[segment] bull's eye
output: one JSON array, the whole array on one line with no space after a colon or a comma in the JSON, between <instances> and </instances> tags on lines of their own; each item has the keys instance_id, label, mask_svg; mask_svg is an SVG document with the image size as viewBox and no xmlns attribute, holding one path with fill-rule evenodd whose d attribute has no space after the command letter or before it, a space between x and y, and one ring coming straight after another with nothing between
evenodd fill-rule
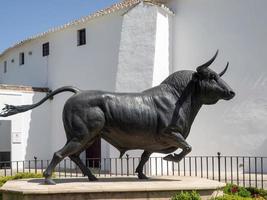
<instances>
[{"instance_id":1,"label":"bull's eye","mask_svg":"<svg viewBox=\"0 0 267 200\"><path fill-rule=\"evenodd\" d=\"M216 80L216 77L213 73L212 76L211 74L209 78L213 80Z\"/></svg>"}]
</instances>

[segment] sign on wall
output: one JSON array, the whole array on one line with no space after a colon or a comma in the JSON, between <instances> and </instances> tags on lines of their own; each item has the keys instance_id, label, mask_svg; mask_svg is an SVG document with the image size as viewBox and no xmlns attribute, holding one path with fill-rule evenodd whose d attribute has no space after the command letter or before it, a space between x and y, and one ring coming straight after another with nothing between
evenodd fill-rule
<instances>
[{"instance_id":1,"label":"sign on wall","mask_svg":"<svg viewBox=\"0 0 267 200\"><path fill-rule=\"evenodd\" d=\"M22 133L20 132L12 132L12 143L15 144L20 144L22 141Z\"/></svg>"}]
</instances>

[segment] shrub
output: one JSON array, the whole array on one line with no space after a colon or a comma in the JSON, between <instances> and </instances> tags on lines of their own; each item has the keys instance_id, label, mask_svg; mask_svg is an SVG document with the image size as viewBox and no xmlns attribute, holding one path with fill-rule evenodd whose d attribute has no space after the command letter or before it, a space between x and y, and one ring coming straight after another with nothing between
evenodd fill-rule
<instances>
[{"instance_id":1,"label":"shrub","mask_svg":"<svg viewBox=\"0 0 267 200\"><path fill-rule=\"evenodd\" d=\"M239 187L238 190L238 195L242 197L251 197L251 193L245 188L243 187Z\"/></svg>"},{"instance_id":2,"label":"shrub","mask_svg":"<svg viewBox=\"0 0 267 200\"><path fill-rule=\"evenodd\" d=\"M173 196L171 200L201 200L200 196L197 192L193 191L194 192L183 192L175 194L175 196Z\"/></svg>"},{"instance_id":3,"label":"shrub","mask_svg":"<svg viewBox=\"0 0 267 200\"><path fill-rule=\"evenodd\" d=\"M220 197L216 197L211 200L253 200L253 198L249 197L243 197L236 195L232 195L226 194ZM265 200L263 199L256 199L259 200Z\"/></svg>"},{"instance_id":4,"label":"shrub","mask_svg":"<svg viewBox=\"0 0 267 200\"><path fill-rule=\"evenodd\" d=\"M224 193L230 195L237 195L241 197L251 197L251 192L246 189L247 188L236 186L238 185L232 184L227 184L225 188L224 189Z\"/></svg>"},{"instance_id":5,"label":"shrub","mask_svg":"<svg viewBox=\"0 0 267 200\"><path fill-rule=\"evenodd\" d=\"M22 179L33 178L42 178L42 174L26 173L17 173L16 175L12 176L0 177L0 187L2 187L7 181L12 180Z\"/></svg>"},{"instance_id":6,"label":"shrub","mask_svg":"<svg viewBox=\"0 0 267 200\"><path fill-rule=\"evenodd\" d=\"M263 189L260 189L252 187L248 187L247 189L251 194L251 196L256 198L260 196L264 198L265 199L267 199L267 191Z\"/></svg>"}]
</instances>

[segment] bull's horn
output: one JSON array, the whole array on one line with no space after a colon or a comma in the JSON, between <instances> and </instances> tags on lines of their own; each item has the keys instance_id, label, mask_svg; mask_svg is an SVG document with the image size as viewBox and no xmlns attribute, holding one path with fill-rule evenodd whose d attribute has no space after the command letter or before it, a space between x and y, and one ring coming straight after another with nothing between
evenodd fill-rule
<instances>
[{"instance_id":1,"label":"bull's horn","mask_svg":"<svg viewBox=\"0 0 267 200\"><path fill-rule=\"evenodd\" d=\"M219 74L220 78L221 77L224 75L228 68L229 64L229 62L227 62L227 64L224 70L220 73Z\"/></svg>"},{"instance_id":2,"label":"bull's horn","mask_svg":"<svg viewBox=\"0 0 267 200\"><path fill-rule=\"evenodd\" d=\"M215 54L209 61L202 65L198 67L197 68L197 72L201 72L203 70L207 68L213 63L216 58L218 54L219 50L217 50Z\"/></svg>"}]
</instances>

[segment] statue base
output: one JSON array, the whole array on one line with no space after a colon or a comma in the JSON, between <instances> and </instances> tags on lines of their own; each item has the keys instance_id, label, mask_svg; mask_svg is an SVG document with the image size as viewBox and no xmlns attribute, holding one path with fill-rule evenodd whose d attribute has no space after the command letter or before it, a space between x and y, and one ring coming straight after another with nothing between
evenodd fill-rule
<instances>
[{"instance_id":1,"label":"statue base","mask_svg":"<svg viewBox=\"0 0 267 200\"><path fill-rule=\"evenodd\" d=\"M152 199L169 200L171 196L178 192L185 191L196 191L201 195L202 199L208 199L212 196L221 195L222 193L220 189L226 185L220 182L192 177L184 177L170 176L168 177L152 177L147 180L140 180L135 177L119 177L99 178L99 181L95 182L90 182L85 178L70 178L54 179L57 184L55 185L44 185L44 179L33 179L9 181L1 188L3 195L3 200L36 200L34 199L43 200L63 200L70 199L74 200L109 199L119 199L123 200L130 199L132 200L137 199L139 200L144 199Z\"/></svg>"}]
</instances>

